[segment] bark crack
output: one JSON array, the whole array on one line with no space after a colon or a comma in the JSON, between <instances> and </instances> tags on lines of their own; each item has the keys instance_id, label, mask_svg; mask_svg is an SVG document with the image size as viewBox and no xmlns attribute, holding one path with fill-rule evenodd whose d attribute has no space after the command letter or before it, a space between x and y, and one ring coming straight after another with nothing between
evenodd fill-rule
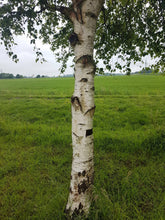
<instances>
[{"instance_id":1,"label":"bark crack","mask_svg":"<svg viewBox=\"0 0 165 220\"><path fill-rule=\"evenodd\" d=\"M93 161L93 159L91 158L85 161L76 162L76 164L82 164L83 162L83 164ZM74 171L76 172L75 169ZM75 155L77 155L76 153Z\"/></svg>"},{"instance_id":2,"label":"bark crack","mask_svg":"<svg viewBox=\"0 0 165 220\"><path fill-rule=\"evenodd\" d=\"M94 75L95 75L95 69L92 71L87 73L87 75L91 75L89 74Z\"/></svg>"},{"instance_id":3,"label":"bark crack","mask_svg":"<svg viewBox=\"0 0 165 220\"><path fill-rule=\"evenodd\" d=\"M76 138L76 143L79 144L80 144L82 139L83 139L83 136L79 136L75 133L73 131L73 135L76 136L77 140ZM76 155L79 157L79 154Z\"/></svg>"},{"instance_id":4,"label":"bark crack","mask_svg":"<svg viewBox=\"0 0 165 220\"><path fill-rule=\"evenodd\" d=\"M96 106L93 107L87 110L84 114L84 116L88 113L90 113L91 118L94 114Z\"/></svg>"},{"instance_id":5,"label":"bark crack","mask_svg":"<svg viewBox=\"0 0 165 220\"><path fill-rule=\"evenodd\" d=\"M79 136L75 133L73 131L73 135L77 137L78 139Z\"/></svg>"},{"instance_id":6,"label":"bark crack","mask_svg":"<svg viewBox=\"0 0 165 220\"><path fill-rule=\"evenodd\" d=\"M93 158L88 159L90 160L83 161L84 164L89 162L93 161Z\"/></svg>"},{"instance_id":7,"label":"bark crack","mask_svg":"<svg viewBox=\"0 0 165 220\"><path fill-rule=\"evenodd\" d=\"M82 5L85 0L72 0L73 4L74 12L75 12L77 21L82 24L84 23L83 20L82 11L81 7L82 9Z\"/></svg>"}]
</instances>

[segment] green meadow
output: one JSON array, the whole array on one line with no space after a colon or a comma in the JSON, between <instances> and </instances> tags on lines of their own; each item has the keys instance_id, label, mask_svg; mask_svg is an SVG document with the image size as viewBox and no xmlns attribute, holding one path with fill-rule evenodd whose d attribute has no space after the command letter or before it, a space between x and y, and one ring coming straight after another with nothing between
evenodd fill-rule
<instances>
[{"instance_id":1,"label":"green meadow","mask_svg":"<svg viewBox=\"0 0 165 220\"><path fill-rule=\"evenodd\" d=\"M136 75L132 76L123 76L95 77L95 100L96 108L94 120L95 155L95 178L93 191L94 197L89 216L89 220L130 220L134 219L143 220L165 220L165 77L160 75ZM34 79L22 79L0 80L0 220L56 220L65 219L64 211L67 200L69 188L72 157L71 134L71 107L70 100L74 87L74 78L36 78Z\"/></svg>"}]
</instances>

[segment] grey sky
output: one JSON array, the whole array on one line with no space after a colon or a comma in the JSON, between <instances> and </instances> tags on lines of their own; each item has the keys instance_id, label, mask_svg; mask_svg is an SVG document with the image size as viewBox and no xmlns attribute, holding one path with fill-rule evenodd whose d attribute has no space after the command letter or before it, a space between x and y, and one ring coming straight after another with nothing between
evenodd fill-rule
<instances>
[{"instance_id":1,"label":"grey sky","mask_svg":"<svg viewBox=\"0 0 165 220\"><path fill-rule=\"evenodd\" d=\"M56 76L60 74L59 73L60 64L56 62L55 57L51 50L50 51L49 45L44 45L40 42L42 41L37 41L37 46L42 49L41 50L44 56L44 57L47 61L46 63L42 64L40 62L36 63L35 60L36 56L34 51L33 50L33 46L29 44L30 40L25 36L20 36L16 38L16 43L17 41L18 45L14 47L14 52L18 55L19 61L18 63L14 63L8 56L3 46L1 44L0 47L0 72L11 73L15 75L17 74L21 74L25 76L35 76L39 74L42 75L52 76ZM141 70L143 66L144 67L146 63L147 65L151 63L151 59L148 57L149 58L145 58L145 64L137 63L139 64L133 65L131 66L133 72ZM68 67L65 74L73 74L73 68ZM102 62L100 62L100 66L102 66ZM112 66L113 65L113 61L111 61ZM69 63L70 65L71 63L71 59ZM115 63L115 59L114 57L114 61Z\"/></svg>"},{"instance_id":2,"label":"grey sky","mask_svg":"<svg viewBox=\"0 0 165 220\"><path fill-rule=\"evenodd\" d=\"M44 45L39 41L37 42L37 46L40 47L45 59L48 61L42 64L40 62L36 63L35 61L36 57L34 50L33 52L33 47L29 42L31 41L24 36L20 36L16 38L16 42L19 44L13 48L15 53L18 55L19 61L18 63L13 62L8 56L6 53L4 46L0 45L0 72L11 73L15 75L20 74L28 76L35 76L39 74L42 75L54 76L59 74L59 72L60 64L56 62L55 57L51 50L50 50L48 45ZM66 74L70 74L73 73L73 69L68 67L66 73Z\"/></svg>"}]
</instances>

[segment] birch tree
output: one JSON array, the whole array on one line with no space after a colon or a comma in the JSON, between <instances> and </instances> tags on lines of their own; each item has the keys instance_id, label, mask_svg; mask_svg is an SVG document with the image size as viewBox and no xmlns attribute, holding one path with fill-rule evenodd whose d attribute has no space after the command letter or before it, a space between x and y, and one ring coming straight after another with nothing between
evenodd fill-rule
<instances>
[{"instance_id":1,"label":"birch tree","mask_svg":"<svg viewBox=\"0 0 165 220\"><path fill-rule=\"evenodd\" d=\"M93 118L95 110L94 97L94 76L96 71L102 72L104 68L98 68L97 64L100 59L103 60L105 69L112 72L116 69L123 69L123 71L130 72L130 68L131 62L143 61L146 54L156 59L155 68L164 72L165 62L165 44L164 40L165 34L165 26L164 22L165 12L165 0L61 0L0 0L0 40L4 45L9 56L17 63L19 59L12 49L12 47L15 43L14 39L15 35L27 34L31 39L29 43L34 44L34 48L36 53L36 62L40 59L43 61L42 54L39 48L36 47L36 39L42 39L43 43L48 43L55 54L58 61L62 62L61 73L65 70L67 61L70 56L74 56L75 68L74 66L75 86L73 96L71 97L72 113L72 137L73 155L69 196L65 212L72 218L77 215L88 215L92 199L92 189L94 177L93 144ZM112 56L117 56L118 60L112 69L111 62Z\"/></svg>"}]
</instances>

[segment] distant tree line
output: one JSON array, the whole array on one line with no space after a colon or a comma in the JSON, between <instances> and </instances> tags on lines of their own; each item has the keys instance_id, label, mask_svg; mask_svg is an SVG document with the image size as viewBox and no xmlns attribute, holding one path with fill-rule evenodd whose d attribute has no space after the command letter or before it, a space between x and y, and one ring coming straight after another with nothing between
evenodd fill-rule
<instances>
[{"instance_id":1,"label":"distant tree line","mask_svg":"<svg viewBox=\"0 0 165 220\"><path fill-rule=\"evenodd\" d=\"M24 78L23 75L17 74L15 77L13 74L7 73L0 73L0 79L9 79L20 78Z\"/></svg>"},{"instance_id":2,"label":"distant tree line","mask_svg":"<svg viewBox=\"0 0 165 220\"><path fill-rule=\"evenodd\" d=\"M47 76L44 75L40 76L42 75L37 75L36 78L41 78L42 77L43 78Z\"/></svg>"}]
</instances>

